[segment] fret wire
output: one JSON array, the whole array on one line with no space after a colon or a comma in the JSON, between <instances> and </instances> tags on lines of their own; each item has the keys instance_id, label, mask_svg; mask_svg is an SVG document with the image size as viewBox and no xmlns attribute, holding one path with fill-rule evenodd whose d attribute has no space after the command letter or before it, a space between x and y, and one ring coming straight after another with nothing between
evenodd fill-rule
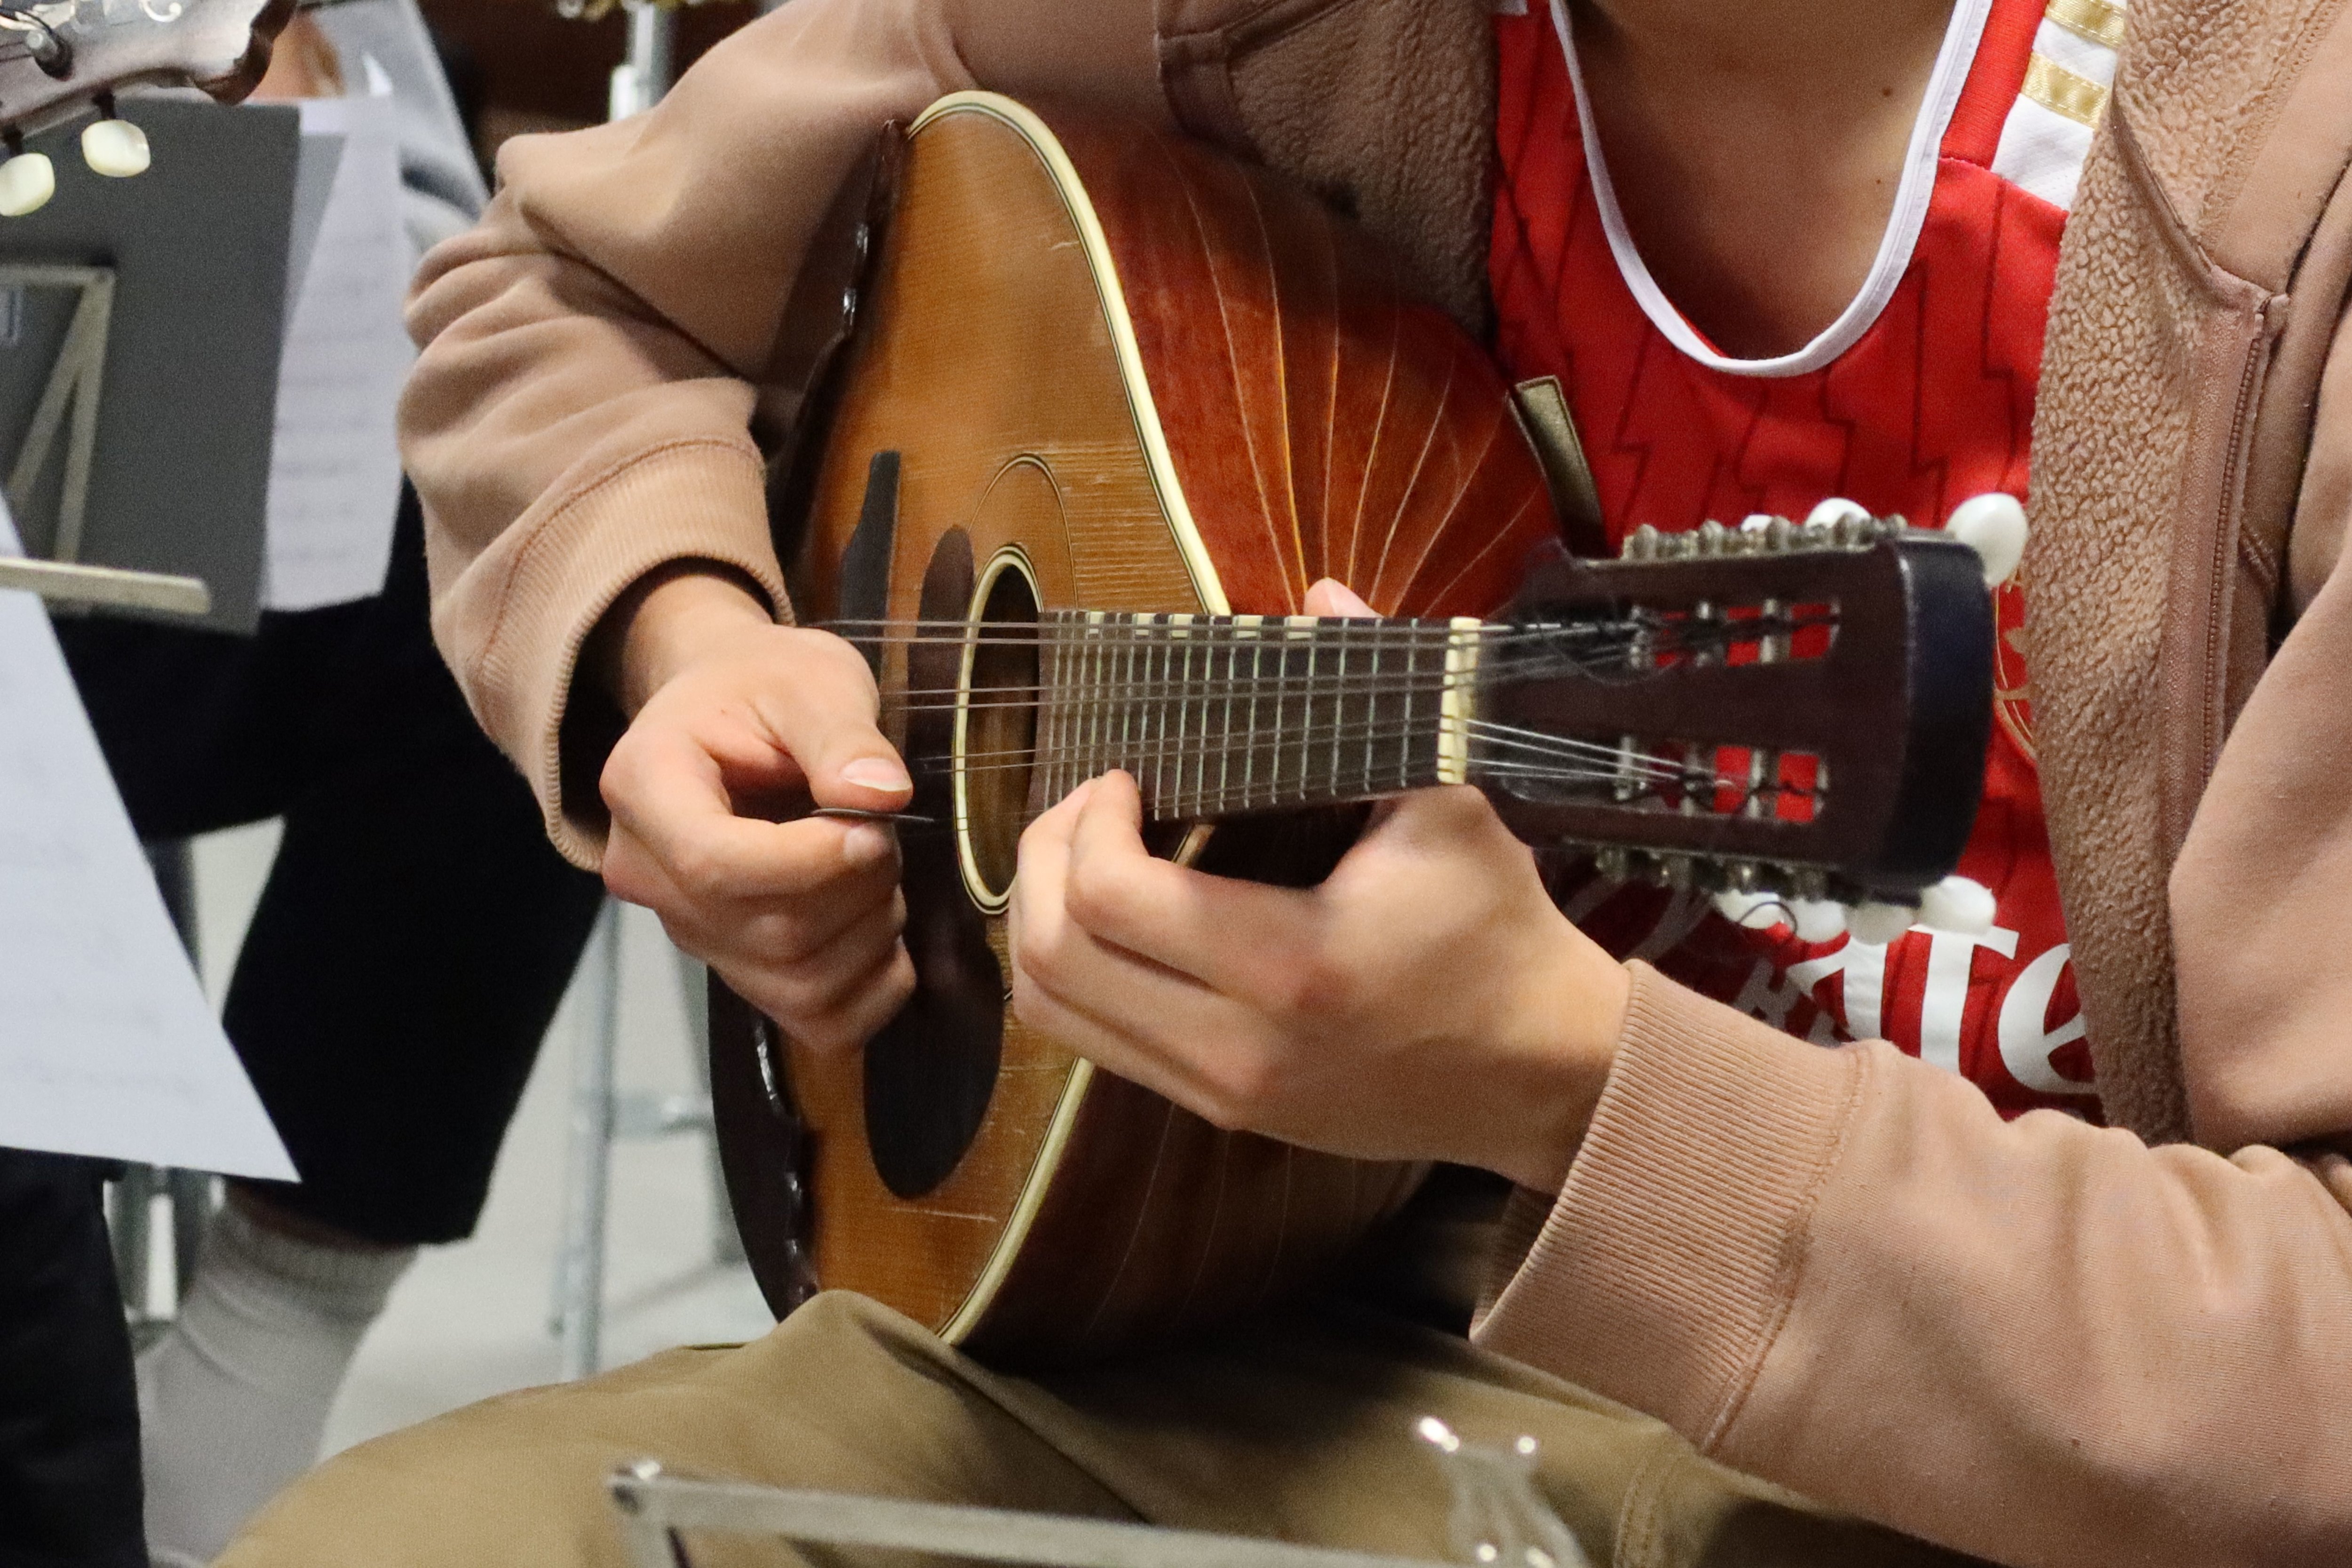
<instances>
[{"instance_id":1,"label":"fret wire","mask_svg":"<svg viewBox=\"0 0 2352 1568\"><path fill-rule=\"evenodd\" d=\"M1254 802L1255 777L1255 744L1259 695L1263 680L1264 624L1262 619L1253 618L1249 627L1252 665L1246 726L1251 743L1244 750L1244 769L1241 802L1242 807L1246 808Z\"/></svg>"},{"instance_id":2,"label":"fret wire","mask_svg":"<svg viewBox=\"0 0 2352 1568\"><path fill-rule=\"evenodd\" d=\"M1209 721L1206 693L1213 675L1213 628L1203 626L1203 635L1187 650L1188 707L1198 704L1198 743L1192 757L1193 779L1187 794L1193 805L1193 816L1206 812L1205 773L1209 749ZM1193 661L1196 657L1202 661L1198 675L1193 674Z\"/></svg>"},{"instance_id":3,"label":"fret wire","mask_svg":"<svg viewBox=\"0 0 2352 1568\"><path fill-rule=\"evenodd\" d=\"M1199 681L1193 691L1193 700L1199 704L1199 732L1203 742L1194 757L1194 780L1192 793L1197 813L1204 813L1207 806L1207 782L1210 695L1213 689L1215 642L1213 632L1208 632L1198 644L1202 665Z\"/></svg>"},{"instance_id":4,"label":"fret wire","mask_svg":"<svg viewBox=\"0 0 2352 1568\"><path fill-rule=\"evenodd\" d=\"M1158 701L1147 697L1140 705L1142 717L1136 751L1137 774L1156 811L1162 794L1156 786L1154 745L1160 730L1164 727L1164 712ZM1166 648L1163 641L1155 637L1147 641L1143 656L1144 681L1154 684L1165 678L1156 668ZM1160 618L1155 615L1146 623L1157 627Z\"/></svg>"},{"instance_id":5,"label":"fret wire","mask_svg":"<svg viewBox=\"0 0 2352 1568\"><path fill-rule=\"evenodd\" d=\"M1131 743L1139 717L1136 705L1129 703L1122 706L1118 725L1119 731L1118 747L1117 766L1134 767ZM1140 656L1141 643L1130 642L1126 649L1122 662L1130 679L1134 674L1137 659Z\"/></svg>"},{"instance_id":6,"label":"fret wire","mask_svg":"<svg viewBox=\"0 0 2352 1568\"><path fill-rule=\"evenodd\" d=\"M1075 765L1075 752L1078 739L1076 721L1079 712L1071 704L1071 679L1076 673L1072 635L1075 628L1064 621L1057 626L1058 638L1055 658L1055 681L1061 715L1058 731L1066 751L1056 780L1056 791L1049 798L1049 802L1057 801L1076 784L1071 775Z\"/></svg>"},{"instance_id":7,"label":"fret wire","mask_svg":"<svg viewBox=\"0 0 2352 1568\"><path fill-rule=\"evenodd\" d=\"M1350 695L1349 661L1350 655L1348 623L1344 621L1333 630L1332 653L1339 668L1333 685L1334 711L1333 736L1327 765L1327 790L1335 795L1339 791L1339 776L1342 739L1340 731L1347 722Z\"/></svg>"},{"instance_id":8,"label":"fret wire","mask_svg":"<svg viewBox=\"0 0 2352 1568\"><path fill-rule=\"evenodd\" d=\"M1344 722L1347 711L1346 705L1349 693L1348 685L1352 650L1349 640L1350 622L1343 620L1338 630L1337 640L1339 668L1339 699L1337 718ZM1334 795L1340 793L1341 756L1343 742L1339 726L1335 725L1331 752L1329 790Z\"/></svg>"},{"instance_id":9,"label":"fret wire","mask_svg":"<svg viewBox=\"0 0 2352 1568\"><path fill-rule=\"evenodd\" d=\"M1202 703L1197 740L1192 750L1192 787L1184 792L1197 815L1205 807L1202 793L1202 775L1209 765L1209 708L1200 695L1210 675L1203 667L1197 676L1192 670L1192 660L1205 655L1209 646L1202 637L1196 637L1183 647L1183 689L1185 696L1185 725L1192 719L1192 703ZM1176 778L1183 778L1183 761L1176 764Z\"/></svg>"},{"instance_id":10,"label":"fret wire","mask_svg":"<svg viewBox=\"0 0 2352 1568\"><path fill-rule=\"evenodd\" d=\"M1048 683L1054 706L1054 751L1057 757L1045 777L1045 800L1056 803L1064 774L1070 770L1070 704L1061 701L1061 651L1070 644L1070 629L1057 620L1054 625L1054 640L1051 644L1051 657L1054 660Z\"/></svg>"},{"instance_id":11,"label":"fret wire","mask_svg":"<svg viewBox=\"0 0 2352 1568\"><path fill-rule=\"evenodd\" d=\"M1172 757L1175 784L1172 798L1176 809L1172 815L1182 816L1181 806L1185 795L1183 780L1184 745L1190 728L1190 706L1188 695L1191 681L1193 650L1189 637L1183 641L1182 673L1176 678L1178 688L1175 740ZM1190 616L1180 617L1189 632Z\"/></svg>"},{"instance_id":12,"label":"fret wire","mask_svg":"<svg viewBox=\"0 0 2352 1568\"><path fill-rule=\"evenodd\" d=\"M1095 690L1088 693L1091 743L1088 776L1097 776L1108 769L1109 709L1108 704L1098 700ZM1098 612L1089 616L1094 647L1090 657L1092 684L1098 691L1110 673L1113 647L1108 635L1106 618Z\"/></svg>"},{"instance_id":13,"label":"fret wire","mask_svg":"<svg viewBox=\"0 0 2352 1568\"><path fill-rule=\"evenodd\" d=\"M1181 707L1171 713L1170 689L1173 684L1175 646L1172 640L1163 638L1160 651L1160 692L1154 705L1157 710L1157 731L1151 752L1156 799L1165 802L1171 798L1168 779L1169 763L1171 753L1171 721L1181 718ZM1172 626L1173 617L1161 617Z\"/></svg>"},{"instance_id":14,"label":"fret wire","mask_svg":"<svg viewBox=\"0 0 2352 1568\"><path fill-rule=\"evenodd\" d=\"M1170 804L1169 816L1181 815L1180 804L1182 796L1181 764L1186 716L1182 700L1182 678L1178 672L1178 657L1182 635L1181 616L1171 618L1178 625L1164 654L1166 684L1161 698L1163 715L1159 767L1162 781L1162 795Z\"/></svg>"},{"instance_id":15,"label":"fret wire","mask_svg":"<svg viewBox=\"0 0 2352 1568\"><path fill-rule=\"evenodd\" d=\"M1237 624L1227 650L1224 718L1225 743L1221 750L1219 794L1220 811L1231 810L1236 798L1232 763L1235 734L1235 709L1244 687L1240 666L1244 650L1252 641L1245 626ZM1244 756L1244 782L1240 787L1245 795L1247 773L1245 751Z\"/></svg>"},{"instance_id":16,"label":"fret wire","mask_svg":"<svg viewBox=\"0 0 2352 1568\"><path fill-rule=\"evenodd\" d=\"M1311 795L1311 741L1316 731L1316 702L1318 692L1318 668L1322 650L1319 623L1309 622L1307 639L1307 659L1305 681L1305 718L1300 744L1300 773L1298 790L1302 800Z\"/></svg>"},{"instance_id":17,"label":"fret wire","mask_svg":"<svg viewBox=\"0 0 2352 1568\"><path fill-rule=\"evenodd\" d=\"M1062 740L1059 731L1062 712L1053 695L1053 651L1061 635L1058 624L1044 628L1045 634L1040 650L1039 682L1045 689L1039 696L1043 706L1033 731L1040 747L1050 743L1054 749L1046 753L1049 759L1060 758ZM1050 800L1062 766L1058 760L1049 760L1035 782L1035 787L1045 799Z\"/></svg>"},{"instance_id":18,"label":"fret wire","mask_svg":"<svg viewBox=\"0 0 2352 1568\"><path fill-rule=\"evenodd\" d=\"M1299 646L1295 617L1286 616L1284 622L1280 686L1278 693L1275 768L1276 780L1275 797L1277 802L1286 801L1295 787L1287 783L1285 739L1293 729L1289 692L1297 670ZM1303 692L1298 700L1301 710L1307 704ZM1300 753L1303 763L1305 742L1302 738Z\"/></svg>"}]
</instances>

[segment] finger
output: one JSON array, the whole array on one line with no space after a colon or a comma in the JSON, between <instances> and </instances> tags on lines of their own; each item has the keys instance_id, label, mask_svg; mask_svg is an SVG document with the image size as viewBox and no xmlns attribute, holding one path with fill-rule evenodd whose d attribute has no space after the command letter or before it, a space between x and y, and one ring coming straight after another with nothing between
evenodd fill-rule
<instances>
[{"instance_id":1,"label":"finger","mask_svg":"<svg viewBox=\"0 0 2352 1568\"><path fill-rule=\"evenodd\" d=\"M782 967L818 962L828 949L880 922L903 921L903 900L894 868L852 876L815 892L784 899L730 901L710 913L727 947L748 960Z\"/></svg>"},{"instance_id":2,"label":"finger","mask_svg":"<svg viewBox=\"0 0 2352 1568\"><path fill-rule=\"evenodd\" d=\"M614 754L604 789L615 830L635 840L662 869L679 895L697 902L806 894L831 887L845 878L896 863L895 839L883 825L814 817L781 824L736 816L713 759L684 731L656 726Z\"/></svg>"},{"instance_id":3,"label":"finger","mask_svg":"<svg viewBox=\"0 0 2352 1568\"><path fill-rule=\"evenodd\" d=\"M1225 1126L1256 1078L1246 1018L1227 1000L1130 960L1125 962L1133 972L1125 982L1111 981L1109 997L1079 998L1095 988L1078 983L1069 994L1025 968L1015 967L1013 1009L1022 1020L1099 1067Z\"/></svg>"},{"instance_id":4,"label":"finger","mask_svg":"<svg viewBox=\"0 0 2352 1568\"><path fill-rule=\"evenodd\" d=\"M856 648L830 633L798 629L788 645L780 643L777 658L789 662L790 679L759 703L759 712L778 743L799 763L818 805L894 811L910 797L913 784L902 760L877 726L878 695L870 669Z\"/></svg>"},{"instance_id":5,"label":"finger","mask_svg":"<svg viewBox=\"0 0 2352 1568\"><path fill-rule=\"evenodd\" d=\"M832 1052L861 1046L901 1008L915 986L914 970L902 946L894 942L870 967L848 976L825 1005L811 1005L808 997L791 983L764 969L712 965L734 990L782 1028L794 1043L820 1052Z\"/></svg>"},{"instance_id":6,"label":"finger","mask_svg":"<svg viewBox=\"0 0 2352 1568\"><path fill-rule=\"evenodd\" d=\"M1380 613L1350 589L1335 579L1325 577L1311 585L1303 600L1302 608L1309 616L1356 618L1377 618Z\"/></svg>"},{"instance_id":7,"label":"finger","mask_svg":"<svg viewBox=\"0 0 2352 1568\"><path fill-rule=\"evenodd\" d=\"M1506 847L1525 848L1502 822L1484 793L1470 785L1448 785L1412 791L1385 802L1350 853L1358 848L1406 847L1420 851L1458 852L1466 847L1487 851Z\"/></svg>"},{"instance_id":8,"label":"finger","mask_svg":"<svg viewBox=\"0 0 2352 1568\"><path fill-rule=\"evenodd\" d=\"M809 1041L815 1048L838 1051L861 1047L897 1016L916 989L917 976L910 959L902 945L894 945L876 972L851 991L837 1007L809 1024Z\"/></svg>"},{"instance_id":9,"label":"finger","mask_svg":"<svg viewBox=\"0 0 2352 1568\"><path fill-rule=\"evenodd\" d=\"M800 964L761 970L760 996L772 1007L772 1016L795 1032L824 1032L828 1023L861 1013L868 993L904 952L898 921L885 910L881 918L866 921L815 959Z\"/></svg>"},{"instance_id":10,"label":"finger","mask_svg":"<svg viewBox=\"0 0 2352 1568\"><path fill-rule=\"evenodd\" d=\"M1316 919L1311 894L1203 874L1150 856L1139 837L1140 802L1135 783L1121 773L1102 778L1069 833L1062 897L1071 921L1093 936L1228 994L1258 994L1266 967L1297 947Z\"/></svg>"}]
</instances>

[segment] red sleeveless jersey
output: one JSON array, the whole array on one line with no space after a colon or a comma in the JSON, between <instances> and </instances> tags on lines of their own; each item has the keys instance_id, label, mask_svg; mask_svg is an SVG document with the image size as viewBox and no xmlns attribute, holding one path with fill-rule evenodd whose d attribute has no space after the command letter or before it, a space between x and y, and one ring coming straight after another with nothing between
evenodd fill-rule
<instances>
[{"instance_id":1,"label":"red sleeveless jersey","mask_svg":"<svg viewBox=\"0 0 2352 1568\"><path fill-rule=\"evenodd\" d=\"M1612 547L1642 523L1674 532L1763 512L1801 518L1830 496L1937 527L1963 500L1996 489L2023 498L2047 305L2066 210L2113 65L2112 40L2089 37L2079 3L2042 13L2042 0L1959 0L1921 110L1887 236L1860 295L1816 341L1778 360L1735 361L1719 354L1658 290L1624 230L1604 163L1591 148L1565 6L1505 0L1498 18L1500 170L1490 262L1500 358L1513 378L1559 377L1591 468ZM1822 1042L1876 1037L1968 1077L2007 1115L2048 1106L2095 1116L2095 1103L2039 793L2025 682L2025 585L2014 576L1999 589L1999 715L1981 808L1958 870L1996 895L1993 928L1973 936L1917 927L1891 944L1801 942L1790 929L1734 929L1699 895L1589 888L1570 909L1596 937L1783 1029Z\"/></svg>"}]
</instances>

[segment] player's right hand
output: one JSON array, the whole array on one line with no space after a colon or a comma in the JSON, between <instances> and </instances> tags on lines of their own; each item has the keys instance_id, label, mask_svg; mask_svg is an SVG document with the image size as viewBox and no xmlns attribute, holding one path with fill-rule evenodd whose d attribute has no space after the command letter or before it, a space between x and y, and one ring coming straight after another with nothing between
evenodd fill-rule
<instances>
[{"instance_id":1,"label":"player's right hand","mask_svg":"<svg viewBox=\"0 0 2352 1568\"><path fill-rule=\"evenodd\" d=\"M906 1001L915 975L900 938L904 919L896 838L887 825L801 816L813 805L880 811L902 810L912 795L907 770L877 725L877 689L861 655L830 633L773 626L748 593L704 577L697 593L679 584L656 589L635 612L618 686L635 718L604 765L600 788L613 819L603 874L614 895L655 910L671 938L806 1047L849 1049L873 1035Z\"/></svg>"}]
</instances>

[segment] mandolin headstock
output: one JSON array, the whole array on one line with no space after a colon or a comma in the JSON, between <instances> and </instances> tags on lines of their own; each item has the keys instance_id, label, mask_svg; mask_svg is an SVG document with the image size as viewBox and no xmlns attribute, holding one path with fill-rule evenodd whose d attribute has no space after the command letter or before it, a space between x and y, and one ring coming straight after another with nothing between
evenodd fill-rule
<instances>
[{"instance_id":1,"label":"mandolin headstock","mask_svg":"<svg viewBox=\"0 0 2352 1568\"><path fill-rule=\"evenodd\" d=\"M1706 528L1688 535L1636 534L1622 562L1559 559L1538 568L1512 609L1509 651L1483 655L1470 772L1523 839L1593 847L1604 872L1731 894L1764 889L1801 900L1916 904L1955 868L1977 813L1991 724L1993 619L1979 551L1946 536L1855 516L1831 525Z\"/></svg>"},{"instance_id":2,"label":"mandolin headstock","mask_svg":"<svg viewBox=\"0 0 2352 1568\"><path fill-rule=\"evenodd\" d=\"M20 216L38 208L54 190L54 174L44 156L22 153L23 137L94 108L100 119L83 133L83 153L97 173L118 177L142 173L147 163L144 136L113 113L112 94L132 85L194 87L225 102L250 92L268 67L270 43L295 10L296 0L49 0L40 5L0 5L0 138L10 156L0 167L0 216Z\"/></svg>"}]
</instances>

